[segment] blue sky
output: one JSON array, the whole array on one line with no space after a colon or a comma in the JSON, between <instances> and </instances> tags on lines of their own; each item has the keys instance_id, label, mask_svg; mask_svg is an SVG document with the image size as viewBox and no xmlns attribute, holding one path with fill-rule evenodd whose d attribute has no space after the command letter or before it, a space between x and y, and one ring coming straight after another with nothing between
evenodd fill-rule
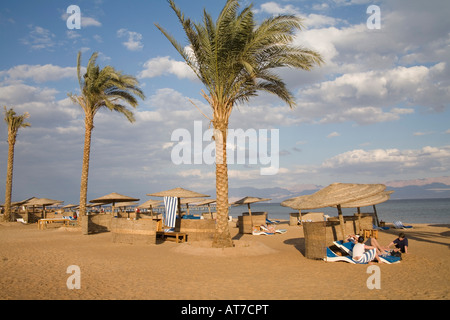
<instances>
[{"instance_id":1,"label":"blue sky","mask_svg":"<svg viewBox=\"0 0 450 320\"><path fill-rule=\"evenodd\" d=\"M279 70L295 97L297 107L292 111L277 98L263 94L234 110L230 120L230 129L279 129L279 172L271 176L260 176L261 164L229 165L229 188L248 186L261 188L280 187L299 192L310 185L327 185L334 182L387 183L400 180L414 184L417 180L444 181L450 174L450 69L449 4L443 1L402 0L398 1L340 0L318 1L295 0L271 1L241 1L243 6L252 3L257 21L276 14L296 14L304 19L305 28L296 35L295 43L315 50L322 54L326 64L311 71ZM189 100L193 102L205 113L210 114L210 109L201 95L202 86L182 62L181 58L153 23L159 23L186 46L185 37L175 16L165 0L139 1L55 1L6 1L0 8L0 106L14 107L18 113L29 112L32 128L20 129L15 156L13 200L21 200L33 196L78 202L84 132L83 114L80 107L72 104L66 94L79 92L76 76L76 54L81 50L83 66L95 50L99 52L98 63L102 66L110 65L138 78L146 96L135 112L137 121L132 125L116 114L104 110L96 116L93 134L88 199L116 192L147 200L146 194L180 186L201 192L215 190L214 165L201 164L174 165L170 154L176 143L170 140L173 130L184 128L193 133L194 121L201 121L205 131L209 123ZM200 21L204 7L216 18L226 1L178 0L177 4L186 15ZM0 123L0 181L5 181L7 153L6 125ZM82 17L81 30L69 30L66 25L69 5L79 5ZM381 27L377 31L367 28L367 9L371 4L380 7ZM4 194L4 184L0 184L0 194Z\"/></svg>"}]
</instances>

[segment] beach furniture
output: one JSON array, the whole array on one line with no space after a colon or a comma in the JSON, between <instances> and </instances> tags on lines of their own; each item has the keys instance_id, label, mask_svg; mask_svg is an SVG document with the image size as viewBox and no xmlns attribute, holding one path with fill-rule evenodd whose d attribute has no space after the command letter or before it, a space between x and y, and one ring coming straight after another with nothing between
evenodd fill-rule
<instances>
[{"instance_id":1,"label":"beach furniture","mask_svg":"<svg viewBox=\"0 0 450 320\"><path fill-rule=\"evenodd\" d=\"M44 226L47 226L49 224L61 222L66 226L68 226L71 220L70 219L58 218L49 218L45 219L39 219L38 222L38 228L39 230L43 230L44 228Z\"/></svg>"},{"instance_id":2,"label":"beach furniture","mask_svg":"<svg viewBox=\"0 0 450 320\"><path fill-rule=\"evenodd\" d=\"M402 225L404 224L400 221L394 221L393 224L396 229L401 229L412 228L412 226L408 226Z\"/></svg>"},{"instance_id":3,"label":"beach furniture","mask_svg":"<svg viewBox=\"0 0 450 320\"><path fill-rule=\"evenodd\" d=\"M114 215L115 207L116 203L133 202L139 201L139 199L138 199L123 195L114 192L96 199L90 200L89 202L91 203L95 203L103 205L107 204L111 204L112 208L111 209L112 215Z\"/></svg>"},{"instance_id":4,"label":"beach furniture","mask_svg":"<svg viewBox=\"0 0 450 320\"><path fill-rule=\"evenodd\" d=\"M341 231L341 239L345 239L345 231L344 220L342 212L342 207L349 203L353 206L355 205L361 205L357 201L373 197L385 191L386 186L382 184L363 184L341 183L334 183L310 195L306 195L288 199L282 202L281 205L284 206L299 210L300 220L302 220L301 210L305 210L318 209L328 207L336 207L338 211L338 215Z\"/></svg>"},{"instance_id":5,"label":"beach furniture","mask_svg":"<svg viewBox=\"0 0 450 320\"><path fill-rule=\"evenodd\" d=\"M269 224L277 224L281 222L280 220L271 220L267 218L266 219L266 223Z\"/></svg>"},{"instance_id":6,"label":"beach furniture","mask_svg":"<svg viewBox=\"0 0 450 320\"><path fill-rule=\"evenodd\" d=\"M263 213L265 216L263 222L264 223L255 222L254 219L253 215L256 215L256 211L252 216L252 213L250 205L253 203L267 201L272 200L267 198L251 197L247 196L243 198L232 203L233 206L245 205L246 204L248 208L248 213L249 219L245 218L244 219L245 215L243 214L241 219L239 220L240 217L238 217L238 221L240 230L240 233L252 233L253 231L253 226L265 224L265 221L267 217L267 212ZM249 227L247 226L249 223ZM248 227L244 227L244 225L246 226Z\"/></svg>"},{"instance_id":7,"label":"beach furniture","mask_svg":"<svg viewBox=\"0 0 450 320\"><path fill-rule=\"evenodd\" d=\"M326 256L324 259L325 261L330 262L334 262L341 261L353 264L357 264L356 263L350 256L345 256L339 255L337 254L328 247L326 249Z\"/></svg>"},{"instance_id":8,"label":"beach furniture","mask_svg":"<svg viewBox=\"0 0 450 320\"><path fill-rule=\"evenodd\" d=\"M186 241L186 233L176 232L175 230L176 220L176 216L179 198L175 197L171 197L165 196L164 198L165 212L163 215L163 230L157 232L157 235L163 239L163 240L172 239L177 243Z\"/></svg>"},{"instance_id":9,"label":"beach furniture","mask_svg":"<svg viewBox=\"0 0 450 320\"><path fill-rule=\"evenodd\" d=\"M354 245L354 243L352 242L335 241L334 244L349 255L351 256ZM398 263L402 260L400 259L402 258L389 255L381 255L383 256L379 256L381 261L387 264L391 264Z\"/></svg>"},{"instance_id":10,"label":"beach furniture","mask_svg":"<svg viewBox=\"0 0 450 320\"><path fill-rule=\"evenodd\" d=\"M285 229L274 229L274 233L269 229L268 229L266 225L261 225L260 228L261 230L269 233L274 234L278 233L279 234L285 233L288 231Z\"/></svg>"}]
</instances>

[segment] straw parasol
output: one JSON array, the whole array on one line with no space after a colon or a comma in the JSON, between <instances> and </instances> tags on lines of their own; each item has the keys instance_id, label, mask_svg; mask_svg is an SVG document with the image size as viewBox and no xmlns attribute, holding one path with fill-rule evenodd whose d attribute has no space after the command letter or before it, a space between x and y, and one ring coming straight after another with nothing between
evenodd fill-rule
<instances>
[{"instance_id":1,"label":"straw parasol","mask_svg":"<svg viewBox=\"0 0 450 320\"><path fill-rule=\"evenodd\" d=\"M213 218L213 216L211 212L211 208L210 206L211 204L216 202L216 199L205 199L205 200L198 203L196 204L199 206L207 205L208 207L209 214L211 215L211 218Z\"/></svg>"},{"instance_id":2,"label":"straw parasol","mask_svg":"<svg viewBox=\"0 0 450 320\"><path fill-rule=\"evenodd\" d=\"M236 201L235 202L231 204L237 206L247 204L250 218L251 222L251 226L253 227L253 220L250 205L252 203L267 201L272 200L267 198L251 197L248 196Z\"/></svg>"},{"instance_id":3,"label":"straw parasol","mask_svg":"<svg viewBox=\"0 0 450 320\"><path fill-rule=\"evenodd\" d=\"M362 207L369 206L373 206L374 214L376 219L377 225L378 227L379 225L379 221L376 209L376 205L384 202L390 199L390 195L395 192L393 191L384 191L369 197L362 199L354 201L341 204L342 209L343 208L357 208L358 212L358 218L360 222L361 215L360 208Z\"/></svg>"},{"instance_id":4,"label":"straw parasol","mask_svg":"<svg viewBox=\"0 0 450 320\"><path fill-rule=\"evenodd\" d=\"M147 194L147 196L162 197L174 197L178 198L178 211L180 218L181 216L181 203L180 199L183 198L198 198L209 197L211 196L202 194L189 190L179 187L172 189L155 193L151 194Z\"/></svg>"},{"instance_id":5,"label":"straw parasol","mask_svg":"<svg viewBox=\"0 0 450 320\"><path fill-rule=\"evenodd\" d=\"M382 184L363 184L341 183L333 183L311 195L297 197L286 200L281 203L282 206L290 207L299 210L301 218L301 210L322 208L335 206L338 210L339 219L343 238L345 237L344 224L344 220L342 215L341 204L359 200L373 196L385 190L386 186Z\"/></svg>"},{"instance_id":6,"label":"straw parasol","mask_svg":"<svg viewBox=\"0 0 450 320\"><path fill-rule=\"evenodd\" d=\"M45 218L46 216L45 207L48 206L59 204L61 204L65 201L56 200L45 198L32 198L32 199L23 204L23 205L28 206L34 206L32 207L38 206L42 206L43 208L43 217Z\"/></svg>"},{"instance_id":7,"label":"straw parasol","mask_svg":"<svg viewBox=\"0 0 450 320\"><path fill-rule=\"evenodd\" d=\"M91 200L88 202L93 203L101 203L102 205L107 204L112 204L112 214L114 214L115 206L116 203L127 202L139 201L141 199L138 199L123 195L114 192L96 199Z\"/></svg>"},{"instance_id":8,"label":"straw parasol","mask_svg":"<svg viewBox=\"0 0 450 320\"><path fill-rule=\"evenodd\" d=\"M182 205L185 204L187 209L187 214L189 214L189 204L197 204L195 203L200 202L206 200L205 198L185 198L180 200Z\"/></svg>"},{"instance_id":9,"label":"straw parasol","mask_svg":"<svg viewBox=\"0 0 450 320\"><path fill-rule=\"evenodd\" d=\"M152 218L153 220L153 215L154 214L153 209L154 205L155 207L160 205L162 201L160 200L155 200L151 199L147 201L138 206L138 208L141 208L150 209Z\"/></svg>"}]
</instances>

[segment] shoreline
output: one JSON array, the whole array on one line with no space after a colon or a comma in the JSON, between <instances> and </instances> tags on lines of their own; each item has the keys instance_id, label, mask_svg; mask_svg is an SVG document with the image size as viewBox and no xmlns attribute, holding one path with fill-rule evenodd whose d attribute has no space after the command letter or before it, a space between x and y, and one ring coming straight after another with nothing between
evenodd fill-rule
<instances>
[{"instance_id":1,"label":"shoreline","mask_svg":"<svg viewBox=\"0 0 450 320\"><path fill-rule=\"evenodd\" d=\"M266 236L239 235L234 223L230 223L230 230L235 244L235 248L213 249L204 242L191 242L183 243L165 242L153 245L133 245L112 243L110 232L86 236L77 230L61 227L52 227L45 230L38 230L36 224L0 223L0 299L75 300L130 300L312 300L352 300L356 299L385 300L448 300L450 296L450 254L450 224L412 224L414 228L403 230L410 241L409 252L398 265L378 265L381 273L381 289L371 289L367 288L367 265L354 265L343 262L327 262L304 258L303 227L289 226L285 220L278 228L288 229L286 233ZM68 290L66 283L68 277L67 268L72 265L80 266L81 274L81 289ZM401 230L391 229L379 232L379 242L384 246L394 239Z\"/></svg>"}]
</instances>

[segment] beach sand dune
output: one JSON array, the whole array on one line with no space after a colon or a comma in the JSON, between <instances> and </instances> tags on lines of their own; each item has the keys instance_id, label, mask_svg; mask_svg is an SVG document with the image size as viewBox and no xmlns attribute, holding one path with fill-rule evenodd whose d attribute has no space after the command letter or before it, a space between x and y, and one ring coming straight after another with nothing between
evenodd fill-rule
<instances>
[{"instance_id":1,"label":"beach sand dune","mask_svg":"<svg viewBox=\"0 0 450 320\"><path fill-rule=\"evenodd\" d=\"M393 265L380 265L380 289L368 289L367 281L371 274L367 274L368 265L353 265L342 262L329 263L305 258L303 232L302 227L283 225L287 233L268 236L239 235L237 228L230 224L236 247L225 249L210 248L207 242L189 242L181 244L165 242L154 245L133 245L112 243L112 235L108 233L85 236L78 230L52 227L45 230L38 230L36 225L25 225L18 223L1 223L0 228L0 299L150 299L154 300L187 299L191 300L204 299L255 299L259 300L338 299L449 299L450 277L450 225L434 225L418 224L412 229L405 230L410 243L410 253L403 256L403 262ZM70 265L80 266L81 274L81 289L69 290L65 282L72 275L66 272ZM379 242L385 245L395 238L399 231L392 229L380 233Z\"/></svg>"}]
</instances>

